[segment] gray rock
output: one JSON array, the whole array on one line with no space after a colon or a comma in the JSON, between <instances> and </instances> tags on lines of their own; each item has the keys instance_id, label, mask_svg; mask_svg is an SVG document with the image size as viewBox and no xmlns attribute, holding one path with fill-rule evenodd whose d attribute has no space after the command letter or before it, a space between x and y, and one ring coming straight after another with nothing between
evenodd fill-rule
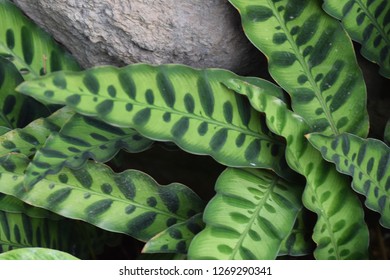
<instances>
[{"instance_id":1,"label":"gray rock","mask_svg":"<svg viewBox=\"0 0 390 280\"><path fill-rule=\"evenodd\" d=\"M225 0L84 0L13 0L17 5L31 18L50 33L60 42L68 48L84 67L88 67L107 64L120 65L144 62L155 64L170 63L180 63L199 68L210 67L226 68L245 75L260 66L256 59L258 52L249 42L243 34L238 14L232 6Z\"/></svg>"}]
</instances>

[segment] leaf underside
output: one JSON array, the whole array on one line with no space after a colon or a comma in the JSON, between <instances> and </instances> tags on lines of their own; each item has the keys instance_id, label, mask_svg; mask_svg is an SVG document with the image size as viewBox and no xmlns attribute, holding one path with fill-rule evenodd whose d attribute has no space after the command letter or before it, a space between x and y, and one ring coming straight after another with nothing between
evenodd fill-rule
<instances>
[{"instance_id":1,"label":"leaf underside","mask_svg":"<svg viewBox=\"0 0 390 280\"><path fill-rule=\"evenodd\" d=\"M24 248L22 249L18 249L8 252L0 254L0 260L77 260L79 259L67 253L60 251L51 249L39 248Z\"/></svg>"},{"instance_id":2,"label":"leaf underside","mask_svg":"<svg viewBox=\"0 0 390 280\"><path fill-rule=\"evenodd\" d=\"M362 44L361 52L364 57L373 62L377 63L380 67L379 73L385 77L390 79L390 38L389 34L390 24L390 2L386 0L350 0L346 1L330 0L325 0L323 6L325 11L334 17L341 20L344 27L351 37L354 40Z\"/></svg>"},{"instance_id":3,"label":"leaf underside","mask_svg":"<svg viewBox=\"0 0 390 280\"><path fill-rule=\"evenodd\" d=\"M390 148L381 141L374 139L363 139L351 134L343 134L336 137L328 137L318 134L309 134L308 138L311 144L320 151L323 157L327 160L336 164L336 169L345 174L352 176L353 179L352 186L354 190L366 196L366 206L371 209L380 213L381 215L380 223L385 227L390 228Z\"/></svg>"},{"instance_id":4,"label":"leaf underside","mask_svg":"<svg viewBox=\"0 0 390 280\"><path fill-rule=\"evenodd\" d=\"M205 210L203 218L207 227L195 237L190 246L188 256L191 259L275 259L283 241L290 233L294 225L296 217L302 206L300 201L302 190L299 186L288 184L274 174L263 170L241 169L227 169L218 179L216 185L216 195L208 204Z\"/></svg>"},{"instance_id":5,"label":"leaf underside","mask_svg":"<svg viewBox=\"0 0 390 280\"><path fill-rule=\"evenodd\" d=\"M365 137L368 132L368 116L366 108L366 90L364 80L356 59L351 41L337 20L330 17L321 9L321 0L260 0L256 1L248 0L229 0L240 12L244 30L250 41L266 55L269 61L269 71L271 75L291 96L293 110L304 118L309 125L311 131L323 133L327 135L336 135L342 132L349 132Z\"/></svg>"}]
</instances>

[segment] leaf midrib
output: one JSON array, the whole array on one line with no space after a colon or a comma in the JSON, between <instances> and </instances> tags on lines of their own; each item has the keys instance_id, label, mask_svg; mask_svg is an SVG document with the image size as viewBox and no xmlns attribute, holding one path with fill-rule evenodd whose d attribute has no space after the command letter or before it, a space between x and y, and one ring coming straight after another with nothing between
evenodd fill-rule
<instances>
[{"instance_id":1,"label":"leaf midrib","mask_svg":"<svg viewBox=\"0 0 390 280\"><path fill-rule=\"evenodd\" d=\"M314 79L313 75L303 56L299 50L298 46L296 44L285 23L280 17L275 5L271 0L267 0L267 1L272 9L275 17L278 21L286 36L291 46L297 57L299 63L307 75L309 81L315 93L316 97L320 104L324 112L329 123L333 133L337 135L340 134L335 124L331 113L329 109L326 105L326 103L321 94L322 93Z\"/></svg>"}]
</instances>

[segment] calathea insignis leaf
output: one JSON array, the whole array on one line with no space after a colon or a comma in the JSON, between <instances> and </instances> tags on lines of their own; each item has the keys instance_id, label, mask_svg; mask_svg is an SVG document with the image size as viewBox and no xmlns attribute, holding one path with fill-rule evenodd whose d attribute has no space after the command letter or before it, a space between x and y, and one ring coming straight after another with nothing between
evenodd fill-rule
<instances>
[{"instance_id":1,"label":"calathea insignis leaf","mask_svg":"<svg viewBox=\"0 0 390 280\"><path fill-rule=\"evenodd\" d=\"M29 80L45 74L60 70L80 70L79 66L73 57L67 53L47 34L26 17L23 14L14 4L7 0L0 0L0 56L5 57L14 64L25 80Z\"/></svg>"},{"instance_id":2,"label":"calathea insignis leaf","mask_svg":"<svg viewBox=\"0 0 390 280\"><path fill-rule=\"evenodd\" d=\"M48 110L41 104L29 97L23 95L15 91L16 86L20 84L23 80L22 76L10 62L4 58L0 56L0 126L5 126L9 128L23 127L28 124L31 120L48 115Z\"/></svg>"},{"instance_id":3,"label":"calathea insignis leaf","mask_svg":"<svg viewBox=\"0 0 390 280\"><path fill-rule=\"evenodd\" d=\"M378 63L380 67L380 74L390 79L390 38L389 34L390 22L390 2L386 0L365 0L367 1L357 0L340 1L334 0L325 0L323 6L325 11L336 18L342 20L343 25L352 38L354 40L362 44L361 54L371 61Z\"/></svg>"},{"instance_id":4,"label":"calathea insignis leaf","mask_svg":"<svg viewBox=\"0 0 390 280\"><path fill-rule=\"evenodd\" d=\"M385 128L384 137L384 142L388 145L390 145L390 120L388 120L388 121Z\"/></svg>"},{"instance_id":5,"label":"calathea insignis leaf","mask_svg":"<svg viewBox=\"0 0 390 280\"><path fill-rule=\"evenodd\" d=\"M355 193L351 190L348 178L337 172L332 165L324 160L321 155L303 136L311 130L302 117L289 110L283 101L265 93L263 89L256 86L237 79L222 81L228 87L248 97L252 106L261 112L265 113L268 127L275 133L285 138L287 142L286 155L287 162L292 169L306 177L306 186L303 195L304 206L317 214L318 218L314 228L313 239L317 245L314 255L317 259L356 259L367 258L369 238L367 226L365 223L363 209Z\"/></svg>"},{"instance_id":6,"label":"calathea insignis leaf","mask_svg":"<svg viewBox=\"0 0 390 280\"><path fill-rule=\"evenodd\" d=\"M19 248L39 247L56 249L68 252L84 258L89 258L94 254L99 253L103 248L107 234L90 225L85 223L77 222L66 219L60 219L53 220L50 218L34 218L22 213L12 213L0 210L0 252L5 252Z\"/></svg>"},{"instance_id":7,"label":"calathea insignis leaf","mask_svg":"<svg viewBox=\"0 0 390 280\"><path fill-rule=\"evenodd\" d=\"M298 186L287 183L274 174L264 170L242 169L233 169L229 168L218 178L215 189L217 194L208 204L205 210L203 218L206 224L206 228L194 237L189 249L188 256L191 259L275 259L277 256L283 241L290 233L294 225L298 213L302 206L301 201L302 188Z\"/></svg>"},{"instance_id":8,"label":"calathea insignis leaf","mask_svg":"<svg viewBox=\"0 0 390 280\"><path fill-rule=\"evenodd\" d=\"M300 210L298 215L293 228L289 235L285 238L282 244L279 252L279 256L289 255L290 256L298 256L307 255L312 253L314 248L312 239L311 238L311 234L312 230L308 226L309 220L306 214L309 211L304 208Z\"/></svg>"},{"instance_id":9,"label":"calathea insignis leaf","mask_svg":"<svg viewBox=\"0 0 390 280\"><path fill-rule=\"evenodd\" d=\"M90 158L100 162L105 162L111 159L121 148L133 153L141 152L150 147L153 141L143 137L139 133L132 129L128 128L120 128L109 125L99 120L92 118L75 114L62 128L59 133L52 133L43 146L36 153L33 160L29 165L26 171L25 186L31 186L48 174L56 174L63 166L67 166L73 169L78 169Z\"/></svg>"},{"instance_id":10,"label":"calathea insignis leaf","mask_svg":"<svg viewBox=\"0 0 390 280\"><path fill-rule=\"evenodd\" d=\"M24 248L22 249L18 249L8 252L0 254L0 260L77 260L79 259L67 253L60 251L51 249L39 248Z\"/></svg>"},{"instance_id":11,"label":"calathea insignis leaf","mask_svg":"<svg viewBox=\"0 0 390 280\"><path fill-rule=\"evenodd\" d=\"M15 152L29 156L35 153L45 142L51 133L58 132L61 128L74 113L73 111L66 107L64 107L46 118L41 118L32 122L25 127L12 130L0 136L0 157L7 155L8 153Z\"/></svg>"},{"instance_id":12,"label":"calathea insignis leaf","mask_svg":"<svg viewBox=\"0 0 390 280\"><path fill-rule=\"evenodd\" d=\"M319 150L325 159L336 164L337 170L353 177L352 187L358 192L366 196L366 201L365 203L367 207L380 213L381 217L380 222L385 227L390 228L390 148L382 142L376 139L363 139L357 136L350 134L343 134L333 137L328 137L318 134L309 134L307 137L312 145Z\"/></svg>"},{"instance_id":13,"label":"calathea insignis leaf","mask_svg":"<svg viewBox=\"0 0 390 280\"><path fill-rule=\"evenodd\" d=\"M104 165L90 161L82 169L75 170L64 168L56 175L49 175L30 189L26 189L24 185L24 171L29 163L29 158L19 154L11 154L5 157L0 158L0 191L7 194L12 195L32 205L47 209L66 217L82 220L109 231L124 233L141 240L146 241L160 232L176 223L184 221L198 213L203 211L204 203L193 191L181 184L175 183L165 186L160 186L149 176L139 171L131 170L116 174L111 169Z\"/></svg>"},{"instance_id":14,"label":"calathea insignis leaf","mask_svg":"<svg viewBox=\"0 0 390 280\"><path fill-rule=\"evenodd\" d=\"M336 135L342 132L348 132L364 136L368 134L368 116L366 108L366 90L364 80L360 69L357 63L351 41L346 33L337 20L330 17L321 8L322 0L281 0L277 1L263 0L229 0L240 12L245 33L254 45L264 53L269 60L269 71L271 75L291 96L293 110L304 118L309 125L311 131L323 133L327 135ZM351 1L340 1L344 3Z\"/></svg>"},{"instance_id":15,"label":"calathea insignis leaf","mask_svg":"<svg viewBox=\"0 0 390 280\"><path fill-rule=\"evenodd\" d=\"M182 254L186 254L189 246L194 237L204 228L204 223L202 219L203 213L199 213L186 221L176 224L168 228L151 239L146 243L142 251L144 253L167 253Z\"/></svg>"},{"instance_id":16,"label":"calathea insignis leaf","mask_svg":"<svg viewBox=\"0 0 390 280\"><path fill-rule=\"evenodd\" d=\"M238 77L232 73L222 70L196 70L186 66L176 65L153 66L144 64L135 64L124 68L100 67L81 72L58 72L33 81L23 83L17 90L46 102L58 104L65 104L82 114L94 116L106 122L117 126L134 128L143 135L152 139L175 142L181 148L192 153L210 155L222 164L238 167L255 167L270 168L283 177L289 178L295 175L286 165L284 157L284 144L270 133L259 113L250 108L247 100L217 82L222 77ZM281 96L281 90L268 82L257 79L266 89Z\"/></svg>"}]
</instances>

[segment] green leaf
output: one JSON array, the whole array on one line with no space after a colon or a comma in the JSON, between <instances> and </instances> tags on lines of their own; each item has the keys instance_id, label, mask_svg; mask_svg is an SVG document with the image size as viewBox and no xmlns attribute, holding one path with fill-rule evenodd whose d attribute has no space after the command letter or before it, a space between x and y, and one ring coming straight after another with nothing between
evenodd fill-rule
<instances>
[{"instance_id":1,"label":"green leaf","mask_svg":"<svg viewBox=\"0 0 390 280\"><path fill-rule=\"evenodd\" d=\"M389 120L386 125L384 135L384 142L388 145L390 145L390 120Z\"/></svg>"},{"instance_id":2,"label":"green leaf","mask_svg":"<svg viewBox=\"0 0 390 280\"><path fill-rule=\"evenodd\" d=\"M334 137L328 137L318 134L308 134L308 139L313 146L319 150L324 158L329 161L335 163L337 170L353 177L352 187L356 191L366 196L366 206L371 209L380 213L381 215L380 223L385 227L390 228L390 148L382 142L376 139L363 139L357 136L350 134L344 134Z\"/></svg>"},{"instance_id":3,"label":"green leaf","mask_svg":"<svg viewBox=\"0 0 390 280\"><path fill-rule=\"evenodd\" d=\"M116 174L107 166L90 161L82 169L74 170L65 168L60 171L59 175L50 175L40 181L31 189L27 190L24 186L24 171L29 163L29 159L19 154L11 154L0 159L0 191L7 194L12 195L32 205L47 209L66 217L82 220L109 231L124 233L140 240L146 241L175 223L184 221L196 214L203 211L204 203L194 192L182 184L174 183L167 186L160 186L149 176L139 171L131 170Z\"/></svg>"},{"instance_id":4,"label":"green leaf","mask_svg":"<svg viewBox=\"0 0 390 280\"><path fill-rule=\"evenodd\" d=\"M204 227L204 224L202 218L202 213L200 213L181 223L176 224L170 227L157 235L148 241L145 245L142 251L144 253L166 253L183 254L187 254L188 248L195 235L199 233Z\"/></svg>"},{"instance_id":5,"label":"green leaf","mask_svg":"<svg viewBox=\"0 0 390 280\"><path fill-rule=\"evenodd\" d=\"M157 140L174 142L184 150L192 153L210 155L221 163L230 166L271 168L285 178L293 177L284 160L284 144L268 131L260 114L253 110L245 99L229 90L217 81L223 77L238 77L231 72L220 70L196 70L186 66L176 65L152 66L144 64L135 64L124 68L100 67L82 72L59 72L36 80L24 83L17 89L24 93L51 103L65 104L82 114L94 116L106 122L117 126L134 128L146 137ZM258 80L267 88L271 88L278 96L282 96L281 90L268 82Z\"/></svg>"},{"instance_id":6,"label":"green leaf","mask_svg":"<svg viewBox=\"0 0 390 280\"><path fill-rule=\"evenodd\" d=\"M40 247L56 249L66 251L81 257L88 258L101 251L107 234L101 231L97 231L95 228L88 224L64 219L58 219L54 220L45 218L35 218L19 213L10 213L0 210L0 252L4 252L19 248L36 247Z\"/></svg>"},{"instance_id":7,"label":"green leaf","mask_svg":"<svg viewBox=\"0 0 390 280\"><path fill-rule=\"evenodd\" d=\"M5 0L0 0L0 56L5 57L14 64L25 80L29 80L48 73L60 70L79 70L80 68L74 58L63 50L50 36L31 21L13 4L9 1Z\"/></svg>"},{"instance_id":8,"label":"green leaf","mask_svg":"<svg viewBox=\"0 0 390 280\"><path fill-rule=\"evenodd\" d=\"M23 78L12 64L4 58L0 56L0 126L5 126L11 128L22 127L26 125L31 121L39 117L42 117L48 115L48 111L46 107L32 99L15 91L16 86L20 84L23 80Z\"/></svg>"},{"instance_id":9,"label":"green leaf","mask_svg":"<svg viewBox=\"0 0 390 280\"><path fill-rule=\"evenodd\" d=\"M127 128L120 128L109 125L99 120L75 114L62 128L59 133L52 133L46 141L42 148L38 150L26 171L25 185L29 187L33 185L48 174L56 174L64 165L73 169L78 169L90 158L100 162L105 162L110 160L120 149L124 149L129 152L133 153L142 152L150 147L153 141L143 137L133 129Z\"/></svg>"},{"instance_id":10,"label":"green leaf","mask_svg":"<svg viewBox=\"0 0 390 280\"><path fill-rule=\"evenodd\" d=\"M218 179L215 187L217 194L208 204L205 210L203 218L207 227L195 237L190 246L188 254L189 259L276 259L282 242L291 231L298 213L302 206L300 199L303 190L298 186L287 183L272 173L263 170L243 169L227 169Z\"/></svg>"},{"instance_id":11,"label":"green leaf","mask_svg":"<svg viewBox=\"0 0 390 280\"><path fill-rule=\"evenodd\" d=\"M29 205L14 197L9 195L7 195L0 193L0 211L3 211L9 213L25 214L30 217L35 218L49 218L53 220L56 220L61 219L63 218L51 212L41 208L36 207Z\"/></svg>"},{"instance_id":12,"label":"green leaf","mask_svg":"<svg viewBox=\"0 0 390 280\"><path fill-rule=\"evenodd\" d=\"M290 256L301 256L311 254L313 251L313 243L311 239L311 230L308 229L309 219L306 215L308 211L302 208L298 215L293 228L289 235L284 239L279 252L279 256L289 255Z\"/></svg>"},{"instance_id":13,"label":"green leaf","mask_svg":"<svg viewBox=\"0 0 390 280\"><path fill-rule=\"evenodd\" d=\"M342 132L350 132L362 136L366 136L368 132L368 116L366 108L366 89L361 71L357 63L352 44L350 39L337 20L330 17L321 9L321 0L282 0L278 1L260 0L229 0L240 12L244 30L251 42L265 54L269 60L269 71L271 75L291 96L293 110L304 118L310 127L310 131L323 133L327 135L336 135Z\"/></svg>"},{"instance_id":14,"label":"green leaf","mask_svg":"<svg viewBox=\"0 0 390 280\"><path fill-rule=\"evenodd\" d=\"M51 249L39 248L24 248L22 249L18 249L8 252L0 254L0 260L77 260L79 259L67 253L60 251Z\"/></svg>"},{"instance_id":15,"label":"green leaf","mask_svg":"<svg viewBox=\"0 0 390 280\"><path fill-rule=\"evenodd\" d=\"M241 94L248 96L252 106L260 112L265 113L268 127L275 133L285 138L287 142L286 155L287 162L292 169L306 177L306 185L303 197L304 206L317 214L318 218L314 229L313 238L317 245L314 255L317 259L354 259L367 258L369 238L367 226L364 220L364 213L359 200L350 187L350 182L347 177L337 172L334 166L324 160L319 152L305 139L304 135L311 131L303 118L289 110L284 102L266 93L263 89L240 80L229 80L224 82L226 86Z\"/></svg>"},{"instance_id":16,"label":"green leaf","mask_svg":"<svg viewBox=\"0 0 390 280\"><path fill-rule=\"evenodd\" d=\"M41 118L32 122L25 127L12 130L0 136L0 157L4 156L10 153L15 152L30 156L34 154L45 142L51 133L58 132L65 123L74 115L73 111L66 107L64 107L46 118Z\"/></svg>"},{"instance_id":17,"label":"green leaf","mask_svg":"<svg viewBox=\"0 0 390 280\"><path fill-rule=\"evenodd\" d=\"M324 10L335 18L342 20L342 24L353 40L354 40L362 44L361 52L364 57L371 61L379 64L380 68L380 74L390 79L390 38L389 34L390 22L390 2L386 0L351 0L345 1L329 0L325 0L323 6Z\"/></svg>"}]
</instances>

